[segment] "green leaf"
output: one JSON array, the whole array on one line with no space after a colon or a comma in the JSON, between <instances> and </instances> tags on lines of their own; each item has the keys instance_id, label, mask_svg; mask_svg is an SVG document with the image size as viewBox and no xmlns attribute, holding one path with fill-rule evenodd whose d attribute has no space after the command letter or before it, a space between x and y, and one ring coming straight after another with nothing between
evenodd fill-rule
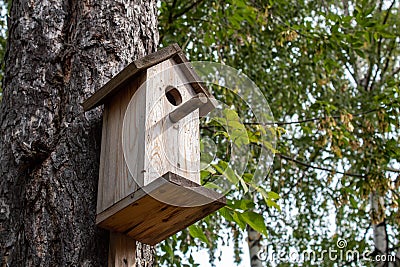
<instances>
[{"instance_id":1,"label":"green leaf","mask_svg":"<svg viewBox=\"0 0 400 267\"><path fill-rule=\"evenodd\" d=\"M280 211L281 211L281 207L274 201L270 199L267 199L266 204L267 202L268 207L273 207Z\"/></svg>"},{"instance_id":2,"label":"green leaf","mask_svg":"<svg viewBox=\"0 0 400 267\"><path fill-rule=\"evenodd\" d=\"M226 178L234 185L236 186L239 182L240 181L240 177L236 174L234 170L227 165L229 164L221 160L218 164L212 164L213 167L221 174Z\"/></svg>"},{"instance_id":3,"label":"green leaf","mask_svg":"<svg viewBox=\"0 0 400 267\"><path fill-rule=\"evenodd\" d=\"M350 195L350 203L352 206L352 207L356 209L358 207L358 203L352 195Z\"/></svg>"},{"instance_id":4,"label":"green leaf","mask_svg":"<svg viewBox=\"0 0 400 267\"><path fill-rule=\"evenodd\" d=\"M253 179L254 175L251 173L244 173L242 176L245 182L247 183L251 183Z\"/></svg>"},{"instance_id":5,"label":"green leaf","mask_svg":"<svg viewBox=\"0 0 400 267\"><path fill-rule=\"evenodd\" d=\"M222 187L212 182L208 182L203 185L206 188L218 190L221 192L225 191L224 190Z\"/></svg>"},{"instance_id":6,"label":"green leaf","mask_svg":"<svg viewBox=\"0 0 400 267\"><path fill-rule=\"evenodd\" d=\"M220 215L224 217L227 221L232 222L234 221L233 217L231 213L231 210L225 207L222 208L218 210L218 211Z\"/></svg>"},{"instance_id":7,"label":"green leaf","mask_svg":"<svg viewBox=\"0 0 400 267\"><path fill-rule=\"evenodd\" d=\"M266 194L268 194L268 198L271 199L275 200L280 199L280 198L279 194L276 193L272 191L271 191Z\"/></svg>"},{"instance_id":8,"label":"green leaf","mask_svg":"<svg viewBox=\"0 0 400 267\"><path fill-rule=\"evenodd\" d=\"M211 120L216 122L222 126L228 125L227 124L227 122L225 118L217 117L213 117L215 118L211 118L213 119Z\"/></svg>"},{"instance_id":9,"label":"green leaf","mask_svg":"<svg viewBox=\"0 0 400 267\"><path fill-rule=\"evenodd\" d=\"M268 235L267 230L265 223L264 217L261 215L252 211L248 211L241 214L244 221L255 230L262 234L266 236Z\"/></svg>"},{"instance_id":10,"label":"green leaf","mask_svg":"<svg viewBox=\"0 0 400 267\"><path fill-rule=\"evenodd\" d=\"M204 242L208 244L210 244L210 242L204 233L204 231L199 227L195 225L191 225L190 227L189 225L189 233L193 238L197 238Z\"/></svg>"},{"instance_id":11,"label":"green leaf","mask_svg":"<svg viewBox=\"0 0 400 267\"><path fill-rule=\"evenodd\" d=\"M249 189L246 183L242 177L238 176L237 175L238 179L239 177L240 183L244 191L244 194L248 193Z\"/></svg>"},{"instance_id":12,"label":"green leaf","mask_svg":"<svg viewBox=\"0 0 400 267\"><path fill-rule=\"evenodd\" d=\"M273 200L276 200L280 198L278 194L272 191L268 192L263 188L259 186L255 188L257 189L256 190L261 193L268 207L273 207L277 209L278 211L282 211L281 210L280 206Z\"/></svg>"},{"instance_id":13,"label":"green leaf","mask_svg":"<svg viewBox=\"0 0 400 267\"><path fill-rule=\"evenodd\" d=\"M252 200L248 199L239 199L241 200L236 200L228 202L228 205L234 209L239 209L245 211L251 209L253 209L255 207L255 203Z\"/></svg>"},{"instance_id":14,"label":"green leaf","mask_svg":"<svg viewBox=\"0 0 400 267\"><path fill-rule=\"evenodd\" d=\"M246 226L246 223L239 212L233 211L232 217L233 217L234 222L238 223L236 224L241 228L239 229L245 230Z\"/></svg>"}]
</instances>

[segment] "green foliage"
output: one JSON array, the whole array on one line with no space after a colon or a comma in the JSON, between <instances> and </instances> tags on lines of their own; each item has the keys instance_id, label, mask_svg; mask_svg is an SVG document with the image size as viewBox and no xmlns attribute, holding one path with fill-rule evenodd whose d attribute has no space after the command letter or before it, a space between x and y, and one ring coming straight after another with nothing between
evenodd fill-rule
<instances>
[{"instance_id":1,"label":"green foliage","mask_svg":"<svg viewBox=\"0 0 400 267\"><path fill-rule=\"evenodd\" d=\"M0 3L0 83L3 79L4 67L4 60L6 48L7 32L7 15L10 11L8 10L11 5L11 1L7 1L1 0ZM0 84L0 102L2 98L2 87Z\"/></svg>"},{"instance_id":2,"label":"green foliage","mask_svg":"<svg viewBox=\"0 0 400 267\"><path fill-rule=\"evenodd\" d=\"M215 225L231 231L234 242L238 243L247 224L265 235L266 241L276 251L292 248L302 251L312 249L318 251L335 247L338 239L347 239L349 249L362 251L373 248L371 223L385 222L388 226L390 247L394 248L399 245L400 226L399 198L400 194L399 159L399 51L399 3L394 1L294 1L290 0L254 1L235 0L190 2L175 0L161 2L160 11L160 30L162 47L177 41L185 50L190 60L218 61L238 69L250 77L263 91L268 100L278 126L275 130L279 139L273 168L261 188L251 183L251 175L263 162L249 161L245 175L239 177L228 168L229 157L224 159L231 136L217 125L229 125L222 118L213 125L202 125L202 136L212 137L218 148L217 160L202 173L202 182L222 174L238 185L228 194L229 204L215 216L209 217L203 226L209 228L214 238L209 238L211 255L220 236ZM232 92L212 87L215 98L237 108L229 112L232 126L238 126L235 114L241 119L247 116ZM252 155L257 159L260 133L248 125L237 127L233 139L243 145L245 132L250 142ZM368 196L376 191L385 198L378 210L371 209ZM337 263L326 261L319 266L332 266ZM293 263L281 262L279 266L293 266ZM202 246L200 242L192 241L190 246ZM186 232L178 234L183 241ZM356 261L345 264L356 267ZM312 266L311 262L305 262L303 266Z\"/></svg>"},{"instance_id":3,"label":"green foliage","mask_svg":"<svg viewBox=\"0 0 400 267\"><path fill-rule=\"evenodd\" d=\"M266 132L262 126L244 125L240 123L252 116L232 92L218 87L212 87L215 97L233 108L224 110L224 117L202 124L202 138L208 137L217 144L215 160L201 172L202 183L208 187L222 190L215 180L222 175L233 184L227 193L228 205L217 212L160 244L157 264L171 266L198 266L190 254L196 247L209 249L211 262L218 261L215 251L219 243L224 244L227 230L235 250L235 262L240 262L241 250L239 244L248 225L262 234L276 252L290 248L302 251L309 249L317 251L335 248L338 239L347 239L347 249L362 251L373 249L371 224L386 222L390 249L399 247L400 223L400 183L399 112L400 108L399 91L399 3L394 1L359 0L355 1L316 1L272 0L266 1L224 0L220 1L202 0L191 1L168 0L160 2L159 17L161 47L178 41L191 60L216 61L234 67L247 75L261 88L273 111L277 126L274 131L279 139L273 168L262 185L255 184L252 175L264 162L257 161L261 146L272 148L270 144L259 141ZM229 164L229 142L239 146L248 145L252 156L243 175L238 175ZM0 16L0 58L5 58L7 5L2 1L0 5L3 9ZM384 198L375 210L370 207L369 199L370 193L377 193ZM211 162L213 155L201 154L205 162ZM335 266L336 262L324 261L318 266ZM279 266L293 266L298 264L280 261ZM358 262L345 262L340 265L357 266ZM312 262L304 262L303 266L312 266ZM4 75L1 68L0 79Z\"/></svg>"}]
</instances>

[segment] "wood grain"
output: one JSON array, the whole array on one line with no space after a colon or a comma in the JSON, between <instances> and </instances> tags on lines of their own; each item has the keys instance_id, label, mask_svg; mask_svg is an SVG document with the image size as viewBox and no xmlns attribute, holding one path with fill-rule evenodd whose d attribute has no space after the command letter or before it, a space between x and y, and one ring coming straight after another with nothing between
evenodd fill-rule
<instances>
[{"instance_id":1,"label":"wood grain","mask_svg":"<svg viewBox=\"0 0 400 267\"><path fill-rule=\"evenodd\" d=\"M125 84L133 78L140 72L167 59L180 52L181 48L177 44L173 44L154 53L150 54L131 63L120 72L108 82L99 90L89 98L82 103L82 105L85 111L89 110L104 103L109 97L111 97L121 89L124 88Z\"/></svg>"},{"instance_id":2,"label":"wood grain","mask_svg":"<svg viewBox=\"0 0 400 267\"><path fill-rule=\"evenodd\" d=\"M108 267L135 267L136 251L136 241L133 239L123 234L111 231L110 234L109 252L108 261Z\"/></svg>"},{"instance_id":3,"label":"wood grain","mask_svg":"<svg viewBox=\"0 0 400 267\"><path fill-rule=\"evenodd\" d=\"M130 79L134 78L136 74L171 57L182 50L177 44L173 44L154 53L150 54L131 63L120 72L108 82L99 90L89 98L82 103L82 105L85 111L89 110L106 102L109 97L111 97L121 89L124 88L125 84L130 81Z\"/></svg>"},{"instance_id":4,"label":"wood grain","mask_svg":"<svg viewBox=\"0 0 400 267\"><path fill-rule=\"evenodd\" d=\"M169 119L169 114L177 109L196 95L192 87L187 82L186 78L179 68L174 67L175 62L171 60L167 60L148 69L148 75L146 97L146 125L145 129L146 133L145 142L144 185L146 185L169 171L180 175L196 183L200 183L200 152L199 129L199 111L195 110L182 119L178 122L174 123ZM165 94L166 90L170 86L175 87L180 93L183 103L179 106L175 106L168 101Z\"/></svg>"},{"instance_id":5,"label":"wood grain","mask_svg":"<svg viewBox=\"0 0 400 267\"><path fill-rule=\"evenodd\" d=\"M176 64L180 64L181 71L194 89L196 93L204 93L211 101L201 108L200 115L203 116L215 108L215 100L208 90L204 83L200 82L200 79L181 49L178 44L173 44L156 52L134 61L126 67L91 96L82 103L83 109L86 111L101 105L109 101L111 97L115 95L120 90L124 88L126 84L130 82L137 75L149 68L161 62L172 58Z\"/></svg>"},{"instance_id":6,"label":"wood grain","mask_svg":"<svg viewBox=\"0 0 400 267\"><path fill-rule=\"evenodd\" d=\"M186 187L181 184L193 184L184 178L172 173L168 173L122 200L103 212L97 215L96 222L100 227L125 234L138 241L151 245L155 245L170 236L212 213L225 205L225 197L211 190L198 185L191 187ZM159 200L168 200L173 203L179 203L179 206L172 205Z\"/></svg>"},{"instance_id":7,"label":"wood grain","mask_svg":"<svg viewBox=\"0 0 400 267\"><path fill-rule=\"evenodd\" d=\"M122 135L123 119L128 105L131 98L135 94L136 90L143 82L146 78L146 74L144 72L126 85L126 89L121 91L111 99L112 101L105 106L103 117L102 142L100 159L99 178L97 204L97 214L136 190L137 186L125 162L122 144ZM137 122L133 129L136 133L144 135L143 129L144 127L144 120ZM137 148L137 153L143 153L144 147L143 143L138 142L139 146L142 143L142 147Z\"/></svg>"},{"instance_id":8,"label":"wood grain","mask_svg":"<svg viewBox=\"0 0 400 267\"><path fill-rule=\"evenodd\" d=\"M174 123L178 122L180 120L205 104L206 104L208 100L207 100L206 96L202 93L200 93L187 101L178 106L175 110L170 113L169 114L169 119Z\"/></svg>"},{"instance_id":9,"label":"wood grain","mask_svg":"<svg viewBox=\"0 0 400 267\"><path fill-rule=\"evenodd\" d=\"M179 66L183 74L188 82L192 87L197 94L203 93L207 96L209 100L207 104L200 107L199 114L202 117L206 115L216 107L217 103L215 99L212 94L208 91L207 87L198 75L186 57L183 52L179 52L174 54L172 58Z\"/></svg>"},{"instance_id":10,"label":"wood grain","mask_svg":"<svg viewBox=\"0 0 400 267\"><path fill-rule=\"evenodd\" d=\"M147 56L132 63L84 103L85 109L89 109L104 103L102 142L100 161L96 222L101 227L127 235L139 241L149 244L155 244L169 236L203 218L224 205L225 197L200 186L200 163L199 114L214 108L215 100L205 87L199 84L189 63L176 67L177 63L187 61L183 54L173 58L181 50L176 44L168 48ZM166 96L166 89L171 86L177 89L182 100L181 106L171 103ZM187 102L199 95L205 97L197 109L188 111ZM170 120L169 113L187 111L175 122Z\"/></svg>"}]
</instances>

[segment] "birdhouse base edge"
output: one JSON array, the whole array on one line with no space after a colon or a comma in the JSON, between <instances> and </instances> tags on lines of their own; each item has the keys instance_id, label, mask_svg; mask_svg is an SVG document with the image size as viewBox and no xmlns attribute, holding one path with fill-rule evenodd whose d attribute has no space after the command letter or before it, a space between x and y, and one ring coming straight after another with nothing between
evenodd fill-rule
<instances>
[{"instance_id":1,"label":"birdhouse base edge","mask_svg":"<svg viewBox=\"0 0 400 267\"><path fill-rule=\"evenodd\" d=\"M96 216L96 224L100 227L112 231L122 233L136 240L149 245L154 245L160 242L191 225L214 212L226 205L226 200L224 196L210 189L204 187L174 173L169 172L119 201Z\"/></svg>"}]
</instances>

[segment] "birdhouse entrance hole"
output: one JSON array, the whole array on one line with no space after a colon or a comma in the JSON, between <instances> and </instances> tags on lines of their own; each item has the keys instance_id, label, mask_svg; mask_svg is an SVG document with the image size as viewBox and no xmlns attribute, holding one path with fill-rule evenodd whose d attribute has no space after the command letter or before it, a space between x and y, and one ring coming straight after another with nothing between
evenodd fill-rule
<instances>
[{"instance_id":1,"label":"birdhouse entrance hole","mask_svg":"<svg viewBox=\"0 0 400 267\"><path fill-rule=\"evenodd\" d=\"M173 105L176 106L180 105L182 102L182 97L178 89L172 86L168 86L166 89L165 93L168 101Z\"/></svg>"}]
</instances>

